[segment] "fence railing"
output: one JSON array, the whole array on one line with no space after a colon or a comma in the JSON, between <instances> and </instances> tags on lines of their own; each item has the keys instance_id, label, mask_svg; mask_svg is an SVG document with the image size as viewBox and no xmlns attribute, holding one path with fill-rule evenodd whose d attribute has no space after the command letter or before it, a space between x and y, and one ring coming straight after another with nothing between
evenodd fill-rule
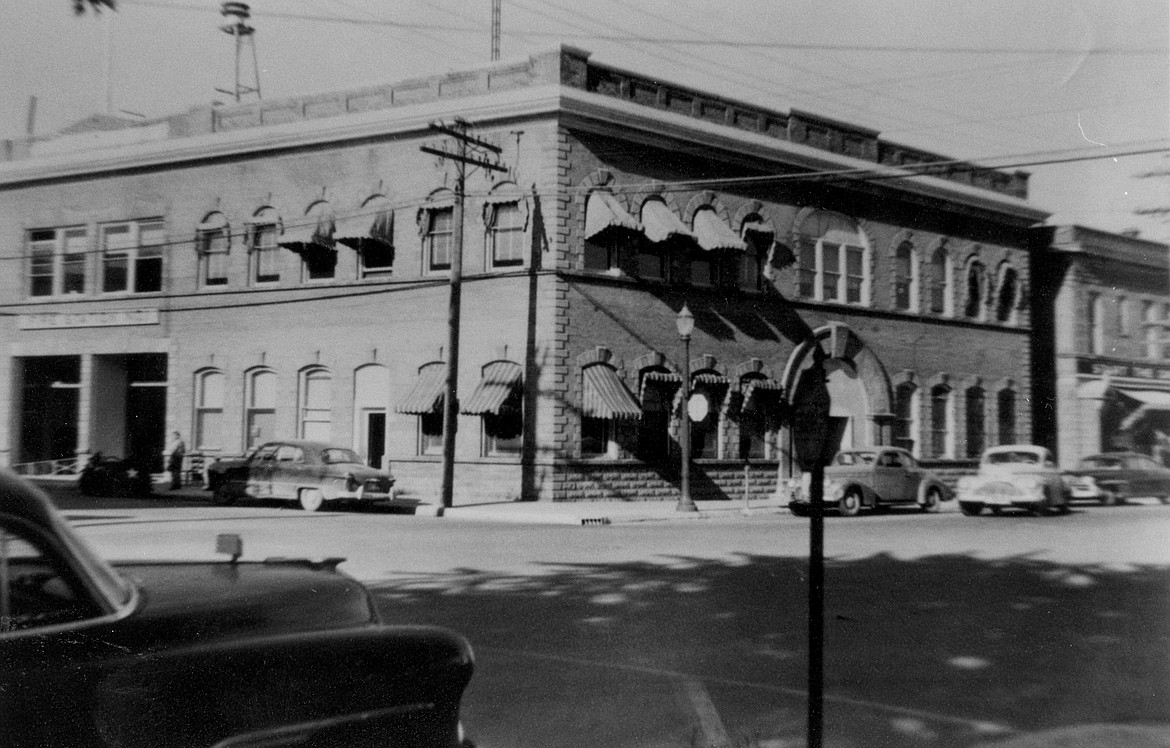
<instances>
[{"instance_id":1,"label":"fence railing","mask_svg":"<svg viewBox=\"0 0 1170 748\"><path fill-rule=\"evenodd\" d=\"M70 457L51 460L45 460L13 464L8 467L19 475L30 476L54 476L61 475L65 476L79 474L84 466L84 459L76 457Z\"/></svg>"}]
</instances>

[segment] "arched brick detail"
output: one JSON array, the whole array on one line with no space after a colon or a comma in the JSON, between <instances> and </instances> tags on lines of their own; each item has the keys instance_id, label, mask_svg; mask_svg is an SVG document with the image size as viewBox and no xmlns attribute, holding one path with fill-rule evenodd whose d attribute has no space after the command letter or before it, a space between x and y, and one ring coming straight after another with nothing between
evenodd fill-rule
<instances>
[{"instance_id":1,"label":"arched brick detail","mask_svg":"<svg viewBox=\"0 0 1170 748\"><path fill-rule=\"evenodd\" d=\"M635 359L632 368L636 371L641 372L648 369L660 368L664 368L668 370L675 371L675 367L669 363L663 354L657 351L650 351L640 356Z\"/></svg>"},{"instance_id":2,"label":"arched brick detail","mask_svg":"<svg viewBox=\"0 0 1170 748\"><path fill-rule=\"evenodd\" d=\"M706 207L711 207L725 224L731 226L729 213L726 207L716 194L709 190L698 193L689 200L682 214L682 220L688 226L692 225L695 213L700 209Z\"/></svg>"},{"instance_id":3,"label":"arched brick detail","mask_svg":"<svg viewBox=\"0 0 1170 748\"><path fill-rule=\"evenodd\" d=\"M769 225L773 229L775 239L780 239L779 231L771 211L766 211L763 203L758 200L750 200L741 204L732 216L730 223L732 229L738 233L742 233L743 225L748 217L752 215L759 215L763 222Z\"/></svg>"},{"instance_id":4,"label":"arched brick detail","mask_svg":"<svg viewBox=\"0 0 1170 748\"><path fill-rule=\"evenodd\" d=\"M920 388L919 379L915 371L906 369L899 372L895 373L890 376L891 386L894 390L901 385L908 384L912 385L916 388Z\"/></svg>"},{"instance_id":5,"label":"arched brick detail","mask_svg":"<svg viewBox=\"0 0 1170 748\"><path fill-rule=\"evenodd\" d=\"M611 350L603 346L597 346L593 350L584 352L578 355L576 359L578 366L582 368L595 363L606 363L618 368L615 364L613 354Z\"/></svg>"},{"instance_id":6,"label":"arched brick detail","mask_svg":"<svg viewBox=\"0 0 1170 748\"><path fill-rule=\"evenodd\" d=\"M819 347L826 353L828 358L838 358L853 367L866 392L872 415L888 415L891 410L892 400L890 378L880 360L872 350L853 330L843 323L832 323L813 331L812 341L806 340L794 349L785 367L782 383L787 393L795 394L795 386L805 360L812 353L814 346Z\"/></svg>"},{"instance_id":7,"label":"arched brick detail","mask_svg":"<svg viewBox=\"0 0 1170 748\"><path fill-rule=\"evenodd\" d=\"M691 359L690 364L690 368L692 375L700 371L713 371L725 377L726 373L723 367L719 366L716 358L710 354L702 354Z\"/></svg>"},{"instance_id":8,"label":"arched brick detail","mask_svg":"<svg viewBox=\"0 0 1170 748\"><path fill-rule=\"evenodd\" d=\"M651 199L657 199L665 203L670 210L677 216L681 214L676 200L673 194L665 190L665 185L658 183L649 184L645 191L640 191L640 195L632 196L630 207L635 208L629 212L637 219L641 221L641 209L645 202Z\"/></svg>"},{"instance_id":9,"label":"arched brick detail","mask_svg":"<svg viewBox=\"0 0 1170 748\"><path fill-rule=\"evenodd\" d=\"M732 370L734 378L737 380L751 374L758 374L767 378L773 378L772 369L763 363L762 359L753 358L735 365Z\"/></svg>"}]
</instances>

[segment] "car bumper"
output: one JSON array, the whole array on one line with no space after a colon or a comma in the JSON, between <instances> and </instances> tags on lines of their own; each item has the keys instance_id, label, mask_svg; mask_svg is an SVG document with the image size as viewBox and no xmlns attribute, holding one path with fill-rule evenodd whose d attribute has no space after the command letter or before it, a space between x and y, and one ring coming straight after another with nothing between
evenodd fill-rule
<instances>
[{"instance_id":1,"label":"car bumper","mask_svg":"<svg viewBox=\"0 0 1170 748\"><path fill-rule=\"evenodd\" d=\"M979 504L990 506L1014 506L1027 507L1043 503L1046 498L1042 495L1028 495L1017 493L1010 493L995 491L986 492L960 492L957 498L960 503Z\"/></svg>"}]
</instances>

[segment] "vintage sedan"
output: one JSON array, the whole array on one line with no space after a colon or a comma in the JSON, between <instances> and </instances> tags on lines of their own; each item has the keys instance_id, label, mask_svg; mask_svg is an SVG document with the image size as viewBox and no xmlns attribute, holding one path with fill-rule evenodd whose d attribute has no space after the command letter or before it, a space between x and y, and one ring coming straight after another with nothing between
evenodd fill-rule
<instances>
[{"instance_id":1,"label":"vintage sedan","mask_svg":"<svg viewBox=\"0 0 1170 748\"><path fill-rule=\"evenodd\" d=\"M986 449L981 458L977 474L960 478L957 487L957 496L960 509L964 515L977 516L986 508L998 515L1006 507L1020 508L1040 517L1053 511L1068 512L1068 500L1062 476L1050 451L1043 447L1032 445L1002 445Z\"/></svg>"},{"instance_id":2,"label":"vintage sedan","mask_svg":"<svg viewBox=\"0 0 1170 748\"><path fill-rule=\"evenodd\" d=\"M369 591L336 568L344 559L241 561L242 541L232 534L217 538L217 549L232 556L222 561L106 563L86 545L40 491L6 471L0 471L0 744L6 748L184 746L397 746L454 748L467 745L459 720L460 700L473 671L473 653L464 637L435 626L391 626L381 622Z\"/></svg>"},{"instance_id":3,"label":"vintage sedan","mask_svg":"<svg viewBox=\"0 0 1170 748\"><path fill-rule=\"evenodd\" d=\"M99 452L92 455L80 474L78 482L78 492L84 496L126 497L132 496L139 497L151 495L154 476L139 460L105 456Z\"/></svg>"},{"instance_id":4,"label":"vintage sedan","mask_svg":"<svg viewBox=\"0 0 1170 748\"><path fill-rule=\"evenodd\" d=\"M1170 470L1147 455L1133 452L1110 452L1087 456L1080 460L1075 469L1064 472L1064 479L1071 498L1075 500L1093 500L1105 505L1120 504L1133 497L1156 497L1163 503L1170 503Z\"/></svg>"},{"instance_id":5,"label":"vintage sedan","mask_svg":"<svg viewBox=\"0 0 1170 748\"><path fill-rule=\"evenodd\" d=\"M241 497L297 501L306 511L318 511L328 502L368 502L389 500L395 480L391 474L365 465L353 450L321 442L294 440L265 443L244 458L215 461L208 469L208 485L217 504L226 505Z\"/></svg>"},{"instance_id":6,"label":"vintage sedan","mask_svg":"<svg viewBox=\"0 0 1170 748\"><path fill-rule=\"evenodd\" d=\"M904 449L892 447L879 447L870 449L845 450L838 453L831 464L825 468L824 499L826 507L835 509L843 516L854 516L864 507L873 509L899 505L916 505L924 512L937 512L942 502L952 499L951 493L937 475L923 468L911 454ZM789 507L794 514L805 515L810 510L809 475L806 471L799 486L793 486Z\"/></svg>"}]
</instances>

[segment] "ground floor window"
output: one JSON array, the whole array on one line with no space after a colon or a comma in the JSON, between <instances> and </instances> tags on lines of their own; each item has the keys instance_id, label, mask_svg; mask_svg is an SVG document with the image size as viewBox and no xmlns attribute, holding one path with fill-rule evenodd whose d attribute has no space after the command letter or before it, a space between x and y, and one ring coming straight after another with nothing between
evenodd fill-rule
<instances>
[{"instance_id":1,"label":"ground floor window","mask_svg":"<svg viewBox=\"0 0 1170 748\"><path fill-rule=\"evenodd\" d=\"M518 454L522 447L523 422L521 408L502 409L499 414L484 414L483 419L484 447L485 454L490 456Z\"/></svg>"},{"instance_id":2,"label":"ground floor window","mask_svg":"<svg viewBox=\"0 0 1170 748\"><path fill-rule=\"evenodd\" d=\"M435 412L419 415L419 444L418 451L420 455L437 455L442 453L443 443L444 421L442 407Z\"/></svg>"},{"instance_id":3,"label":"ground floor window","mask_svg":"<svg viewBox=\"0 0 1170 748\"><path fill-rule=\"evenodd\" d=\"M252 449L274 438L275 430L277 391L277 375L269 370L252 373L248 380L246 420L247 448Z\"/></svg>"}]
</instances>

